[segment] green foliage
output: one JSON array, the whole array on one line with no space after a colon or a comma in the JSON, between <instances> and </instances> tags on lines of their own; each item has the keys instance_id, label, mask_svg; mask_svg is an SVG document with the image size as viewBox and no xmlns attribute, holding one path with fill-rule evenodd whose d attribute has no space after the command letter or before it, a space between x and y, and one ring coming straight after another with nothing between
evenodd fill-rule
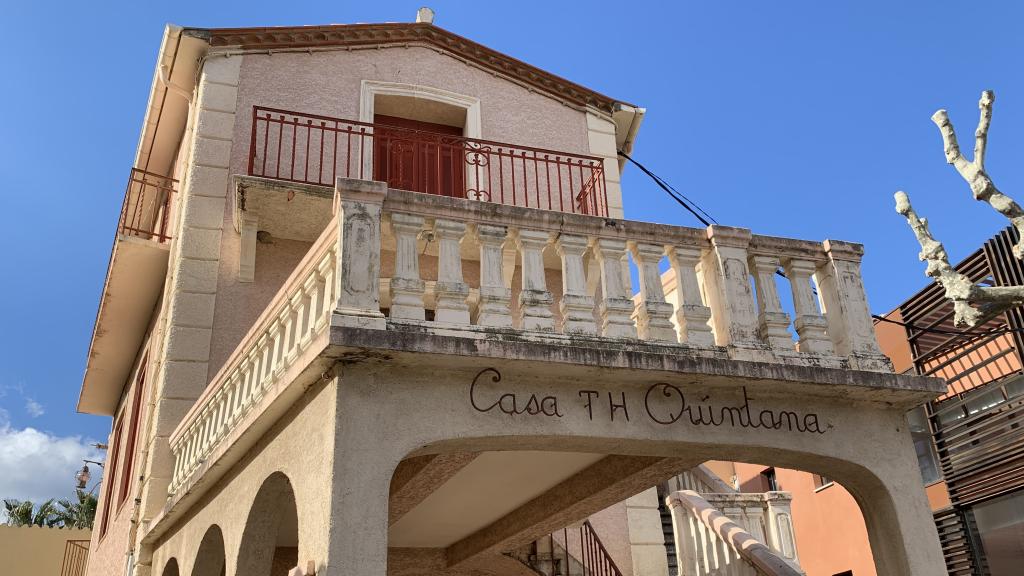
<instances>
[{"instance_id":1,"label":"green foliage","mask_svg":"<svg viewBox=\"0 0 1024 576\"><path fill-rule=\"evenodd\" d=\"M81 528L88 529L92 528L97 506L97 498L92 494L76 489L76 497L74 501L70 499L62 499L58 501L51 499L36 505L30 500L4 499L3 503L7 518L7 525L14 526L35 526Z\"/></svg>"},{"instance_id":2,"label":"green foliage","mask_svg":"<svg viewBox=\"0 0 1024 576\"><path fill-rule=\"evenodd\" d=\"M3 502L7 516L7 524L13 526L45 526L52 527L61 525L56 515L54 500L50 499L36 506L33 502L6 498Z\"/></svg>"},{"instance_id":3,"label":"green foliage","mask_svg":"<svg viewBox=\"0 0 1024 576\"><path fill-rule=\"evenodd\" d=\"M97 507L97 499L93 494L85 492L81 490L76 490L77 501L74 502L69 499L62 499L57 502L58 507L56 514L61 526L71 528L92 529Z\"/></svg>"}]
</instances>

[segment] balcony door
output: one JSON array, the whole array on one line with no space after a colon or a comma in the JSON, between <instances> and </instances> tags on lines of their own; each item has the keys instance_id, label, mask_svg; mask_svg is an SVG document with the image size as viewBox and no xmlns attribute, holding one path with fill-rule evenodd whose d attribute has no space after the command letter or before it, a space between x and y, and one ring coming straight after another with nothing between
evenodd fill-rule
<instances>
[{"instance_id":1,"label":"balcony door","mask_svg":"<svg viewBox=\"0 0 1024 576\"><path fill-rule=\"evenodd\" d=\"M376 126L374 132L374 180L384 181L392 188L445 196L465 197L465 176L462 128L448 125L377 114L373 116Z\"/></svg>"}]
</instances>

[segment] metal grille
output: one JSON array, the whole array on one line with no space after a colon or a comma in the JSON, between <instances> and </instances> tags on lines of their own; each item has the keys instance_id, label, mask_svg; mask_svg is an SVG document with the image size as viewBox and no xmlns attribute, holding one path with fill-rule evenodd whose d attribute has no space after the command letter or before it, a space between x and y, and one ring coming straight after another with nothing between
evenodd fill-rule
<instances>
[{"instance_id":1,"label":"metal grille","mask_svg":"<svg viewBox=\"0 0 1024 576\"><path fill-rule=\"evenodd\" d=\"M63 562L61 572L61 576L85 576L88 561L90 541L86 540L68 540L66 544Z\"/></svg>"},{"instance_id":2,"label":"metal grille","mask_svg":"<svg viewBox=\"0 0 1024 576\"><path fill-rule=\"evenodd\" d=\"M952 509L948 509L935 513L934 517L938 532L948 573L951 576L989 576L989 572L983 558L975 554L974 550L979 550L977 533L971 513Z\"/></svg>"},{"instance_id":3,"label":"metal grille","mask_svg":"<svg viewBox=\"0 0 1024 576\"><path fill-rule=\"evenodd\" d=\"M169 240L169 216L172 194L176 191L177 180L132 167L123 203L118 228L119 234L153 240L162 243Z\"/></svg>"}]
</instances>

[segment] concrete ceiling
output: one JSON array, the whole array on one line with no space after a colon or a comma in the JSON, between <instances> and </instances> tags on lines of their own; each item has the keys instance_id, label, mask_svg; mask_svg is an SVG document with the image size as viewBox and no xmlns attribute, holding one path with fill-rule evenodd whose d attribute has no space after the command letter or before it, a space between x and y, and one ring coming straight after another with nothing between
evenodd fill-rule
<instances>
[{"instance_id":1,"label":"concrete ceiling","mask_svg":"<svg viewBox=\"0 0 1024 576\"><path fill-rule=\"evenodd\" d=\"M484 452L394 524L389 530L389 547L434 548L446 547L487 526L580 471L605 457L601 454L558 452L517 451L513 452Z\"/></svg>"}]
</instances>

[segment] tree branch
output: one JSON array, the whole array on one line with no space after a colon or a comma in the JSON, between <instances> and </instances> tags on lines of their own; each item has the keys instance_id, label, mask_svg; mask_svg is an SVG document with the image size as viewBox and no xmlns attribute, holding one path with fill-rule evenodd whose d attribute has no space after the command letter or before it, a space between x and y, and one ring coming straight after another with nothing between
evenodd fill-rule
<instances>
[{"instance_id":1,"label":"tree branch","mask_svg":"<svg viewBox=\"0 0 1024 576\"><path fill-rule=\"evenodd\" d=\"M945 296L954 303L954 324L960 327L976 327L994 316L1010 308L1024 304L1024 286L989 287L976 285L965 275L957 271L950 263L944 246L932 237L926 218L919 218L914 210L906 193L900 191L895 194L897 212L905 217L922 248L918 259L927 262L926 275L934 279L944 290Z\"/></svg>"},{"instance_id":2,"label":"tree branch","mask_svg":"<svg viewBox=\"0 0 1024 576\"><path fill-rule=\"evenodd\" d=\"M905 217L922 248L918 259L927 262L926 275L934 279L944 288L945 296L954 303L954 321L957 326L976 326L982 320L982 313L970 305L970 301L976 294L977 288L968 277L958 272L950 263L944 246L931 235L926 219L919 218L914 210L906 193L899 191L895 194L897 212Z\"/></svg>"},{"instance_id":3,"label":"tree branch","mask_svg":"<svg viewBox=\"0 0 1024 576\"><path fill-rule=\"evenodd\" d=\"M947 163L952 164L969 185L976 200L983 201L1011 221L1019 236L1018 242L1013 248L1014 257L1024 260L1024 209L1011 198L998 190L984 168L984 162L987 145L988 130L991 121L992 107L995 98L993 91L985 90L978 103L981 114L976 132L975 155L973 161L969 162L964 158L960 151L953 126L945 110L939 110L931 117L942 135Z\"/></svg>"},{"instance_id":4,"label":"tree branch","mask_svg":"<svg viewBox=\"0 0 1024 576\"><path fill-rule=\"evenodd\" d=\"M992 116L992 107L995 98L993 91L987 90L983 92L979 101L980 117L975 136L974 162L980 171L984 171L985 153L986 153L988 132Z\"/></svg>"}]
</instances>

